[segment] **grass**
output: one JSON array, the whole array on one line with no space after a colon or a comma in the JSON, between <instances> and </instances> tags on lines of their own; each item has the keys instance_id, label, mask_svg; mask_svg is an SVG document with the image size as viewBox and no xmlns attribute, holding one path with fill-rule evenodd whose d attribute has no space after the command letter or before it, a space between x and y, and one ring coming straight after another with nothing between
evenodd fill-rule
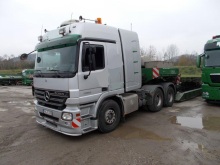
<instances>
[{"instance_id":1,"label":"grass","mask_svg":"<svg viewBox=\"0 0 220 165\"><path fill-rule=\"evenodd\" d=\"M178 68L179 68L179 72L181 75L181 77L201 77L201 68L197 68L196 66L174 66Z\"/></svg>"},{"instance_id":2,"label":"grass","mask_svg":"<svg viewBox=\"0 0 220 165\"><path fill-rule=\"evenodd\" d=\"M0 70L0 75L3 74L1 75L6 75L17 74L21 74L22 69L15 69L13 70Z\"/></svg>"},{"instance_id":3,"label":"grass","mask_svg":"<svg viewBox=\"0 0 220 165\"><path fill-rule=\"evenodd\" d=\"M201 77L201 74L181 74L181 77L199 77L197 78Z\"/></svg>"}]
</instances>

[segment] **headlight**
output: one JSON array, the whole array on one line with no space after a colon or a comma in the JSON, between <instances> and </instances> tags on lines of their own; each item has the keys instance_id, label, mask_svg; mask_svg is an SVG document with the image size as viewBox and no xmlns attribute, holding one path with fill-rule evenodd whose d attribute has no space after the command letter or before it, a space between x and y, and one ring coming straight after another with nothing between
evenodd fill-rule
<instances>
[{"instance_id":1,"label":"headlight","mask_svg":"<svg viewBox=\"0 0 220 165\"><path fill-rule=\"evenodd\" d=\"M63 112L62 115L62 119L67 121L71 121L73 118L72 114L68 112Z\"/></svg>"},{"instance_id":2,"label":"headlight","mask_svg":"<svg viewBox=\"0 0 220 165\"><path fill-rule=\"evenodd\" d=\"M209 92L203 92L202 95L203 97L207 97L208 99L209 95Z\"/></svg>"}]
</instances>

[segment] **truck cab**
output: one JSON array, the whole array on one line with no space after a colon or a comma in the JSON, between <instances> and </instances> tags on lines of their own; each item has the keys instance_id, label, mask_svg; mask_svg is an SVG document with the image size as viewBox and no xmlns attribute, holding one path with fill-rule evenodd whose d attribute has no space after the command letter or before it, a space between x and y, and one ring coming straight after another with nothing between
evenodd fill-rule
<instances>
[{"instance_id":1,"label":"truck cab","mask_svg":"<svg viewBox=\"0 0 220 165\"><path fill-rule=\"evenodd\" d=\"M201 67L202 71L202 83L203 81L202 88L202 98L204 98L207 102L214 101L220 101L220 93L219 89L220 85L220 35L216 36L215 36L205 44L204 51L204 53L198 56L197 59L197 67Z\"/></svg>"},{"instance_id":2,"label":"truck cab","mask_svg":"<svg viewBox=\"0 0 220 165\"><path fill-rule=\"evenodd\" d=\"M96 23L81 22L72 20L70 24L66 23L62 24L59 28L48 32L43 36L38 37L40 42L35 49L37 52L35 64L34 82L35 106L36 118L37 122L56 131L69 135L76 136L99 128L100 132L108 132L113 130L118 124L122 116L130 112L138 109L138 96L128 92L141 88L141 67L138 35L134 32L120 29ZM124 110L123 103L127 99L133 110L128 109ZM126 93L124 101L122 95ZM100 108L105 111L99 112Z\"/></svg>"}]
</instances>

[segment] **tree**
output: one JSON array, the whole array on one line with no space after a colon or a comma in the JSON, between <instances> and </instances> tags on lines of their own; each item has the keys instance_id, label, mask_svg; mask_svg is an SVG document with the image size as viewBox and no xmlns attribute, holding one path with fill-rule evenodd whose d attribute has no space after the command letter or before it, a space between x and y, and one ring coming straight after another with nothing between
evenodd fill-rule
<instances>
[{"instance_id":1,"label":"tree","mask_svg":"<svg viewBox=\"0 0 220 165\"><path fill-rule=\"evenodd\" d=\"M184 54L180 56L179 55L175 63L175 65L182 66L195 66L196 64L196 58L197 56L190 54Z\"/></svg>"},{"instance_id":2,"label":"tree","mask_svg":"<svg viewBox=\"0 0 220 165\"><path fill-rule=\"evenodd\" d=\"M176 57L178 55L179 51L177 46L173 44L172 44L168 46L167 49L167 50L164 55L164 60L171 61L173 61L173 57Z\"/></svg>"},{"instance_id":3,"label":"tree","mask_svg":"<svg viewBox=\"0 0 220 165\"><path fill-rule=\"evenodd\" d=\"M140 55L142 56L146 56L147 54L146 50L143 49L145 48L140 48Z\"/></svg>"},{"instance_id":4,"label":"tree","mask_svg":"<svg viewBox=\"0 0 220 165\"><path fill-rule=\"evenodd\" d=\"M8 58L9 58L7 54L3 54L5 55L3 56L4 60L8 60Z\"/></svg>"},{"instance_id":5,"label":"tree","mask_svg":"<svg viewBox=\"0 0 220 165\"><path fill-rule=\"evenodd\" d=\"M156 59L156 54L157 52L155 47L151 45L150 45L148 49L140 48L140 52L141 56L145 58L145 60L151 61Z\"/></svg>"},{"instance_id":6,"label":"tree","mask_svg":"<svg viewBox=\"0 0 220 165\"><path fill-rule=\"evenodd\" d=\"M150 45L148 50L147 48L147 56L148 56L150 60L154 60L156 56L156 54L157 52L155 47L151 45Z\"/></svg>"},{"instance_id":7,"label":"tree","mask_svg":"<svg viewBox=\"0 0 220 165\"><path fill-rule=\"evenodd\" d=\"M25 61L15 60L15 56L13 55L11 55L9 56L5 54L2 58L0 55L0 70L4 70L17 69L25 69L34 68L34 61Z\"/></svg>"}]
</instances>

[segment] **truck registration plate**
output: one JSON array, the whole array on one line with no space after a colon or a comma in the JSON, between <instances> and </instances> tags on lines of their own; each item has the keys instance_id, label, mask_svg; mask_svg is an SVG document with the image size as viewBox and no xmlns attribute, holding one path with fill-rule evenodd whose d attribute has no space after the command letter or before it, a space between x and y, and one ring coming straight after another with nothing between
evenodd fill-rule
<instances>
[{"instance_id":1,"label":"truck registration plate","mask_svg":"<svg viewBox=\"0 0 220 165\"><path fill-rule=\"evenodd\" d=\"M43 110L44 114L46 114L52 116L52 111L48 110L43 109L45 110Z\"/></svg>"}]
</instances>

